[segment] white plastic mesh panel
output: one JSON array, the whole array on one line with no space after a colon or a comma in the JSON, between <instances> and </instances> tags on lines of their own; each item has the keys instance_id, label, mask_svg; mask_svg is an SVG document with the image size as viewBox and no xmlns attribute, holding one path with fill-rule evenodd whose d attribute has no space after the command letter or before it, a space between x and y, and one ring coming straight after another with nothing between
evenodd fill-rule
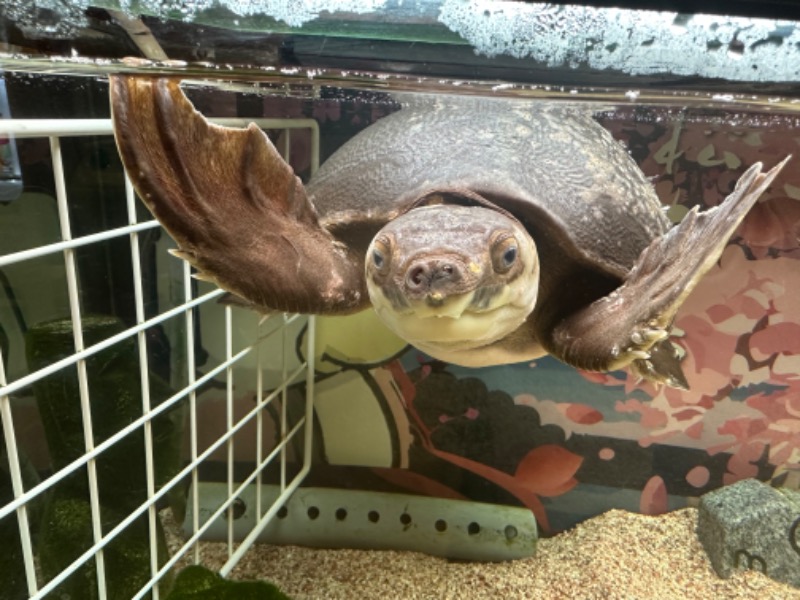
<instances>
[{"instance_id":1,"label":"white plastic mesh panel","mask_svg":"<svg viewBox=\"0 0 800 600\"><path fill-rule=\"evenodd\" d=\"M229 560L220 572L227 575L302 480L310 468L313 378L307 378L302 418L287 419L287 389L313 371L314 318L274 316L262 323L246 311L217 304L223 291L207 286L195 293L189 266L159 249L159 266L181 284L161 294L158 315L146 315L143 293L140 242L142 233L160 226L154 221L137 219L137 201L129 181L126 186L127 226L73 238L69 199L63 166L61 140L67 137L112 136L111 120L0 120L0 135L49 138L61 241L30 247L0 256L0 268L33 268L38 259L54 260L62 254L74 351L50 364L14 376L3 366L9 364L0 347L0 414L14 500L0 506L0 521L16 518L29 598L42 598L87 565L94 565L98 598L110 598L107 547L137 521L147 518L150 578L133 597L163 597L158 584L181 557L193 553L198 561L197 542L217 516L227 514L229 524ZM77 374L84 450L81 456L53 471L33 485L25 480L25 461L20 457L18 431L24 430L19 406L31 401L36 384L70 370ZM92 344L83 339L87 315L82 313L82 297L92 291L82 289L76 263L76 250L117 238L130 240L136 324ZM35 537L35 508L48 500L56 486L77 473L87 476L92 545L55 576L43 577ZM98 421L87 364L94 356L134 341L138 352L141 414L103 439L92 431ZM97 462L132 435L143 435L146 498L109 527L97 470ZM183 372L172 378L172 394L156 403L151 398L152 386L148 352L148 331L159 324L169 332ZM192 534L175 554L159 557L159 514L169 496L188 489L194 520ZM234 543L232 525L237 493L252 483L259 489L267 467L278 472L282 495L272 504L257 499L259 519L243 542ZM154 442L153 424L168 414L183 414L183 460L167 481L159 481L157 453ZM198 474L204 462L224 456L228 493L227 501L199 525ZM199 431L203 428L202 391L214 382L224 400L224 425L217 423L220 434L213 439L199 440ZM254 119L263 128L284 130L284 149L288 152L290 131L301 127L312 130L312 171L318 163L319 132L313 120ZM195 356L198 315L211 323L215 336L204 335L205 346L212 346L220 362L199 370ZM295 358L293 345L297 328L307 326L305 359ZM241 389L254 389L252 406L243 414L234 402ZM235 447L246 435L255 455L244 459ZM291 455L293 468L286 468L290 446L302 448L302 456ZM12 339L9 353L24 354L17 339ZM225 119L225 125L245 125L245 120Z\"/></svg>"}]
</instances>

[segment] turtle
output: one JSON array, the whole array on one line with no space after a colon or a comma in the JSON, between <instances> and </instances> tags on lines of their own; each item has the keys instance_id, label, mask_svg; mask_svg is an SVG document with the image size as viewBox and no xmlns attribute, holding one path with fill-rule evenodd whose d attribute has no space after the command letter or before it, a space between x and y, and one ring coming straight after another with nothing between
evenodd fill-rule
<instances>
[{"instance_id":1,"label":"turtle","mask_svg":"<svg viewBox=\"0 0 800 600\"><path fill-rule=\"evenodd\" d=\"M704 274L713 266L743 218L788 161L789 156L765 174L761 162L748 167L722 204L701 212L696 206L676 225L668 219L652 185L622 145L596 121L589 108L479 96L421 95L364 129L334 152L305 185L256 125L238 129L215 126L193 107L175 78L117 74L110 78L112 116L118 149L127 172L143 202L179 245L173 253L192 264L199 278L210 280L261 313L280 311L324 315L346 315L373 307L380 319L399 336L434 359L472 368L529 361L548 354L581 370L608 371L627 367L641 378L683 389L689 388L681 366L683 353L671 335L675 313Z\"/></svg>"}]
</instances>

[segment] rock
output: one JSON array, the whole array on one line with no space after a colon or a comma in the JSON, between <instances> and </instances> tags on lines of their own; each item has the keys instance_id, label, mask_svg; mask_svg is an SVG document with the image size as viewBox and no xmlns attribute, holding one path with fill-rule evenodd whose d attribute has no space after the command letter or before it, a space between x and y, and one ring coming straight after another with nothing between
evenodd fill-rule
<instances>
[{"instance_id":1,"label":"rock","mask_svg":"<svg viewBox=\"0 0 800 600\"><path fill-rule=\"evenodd\" d=\"M720 577L727 578L736 570L745 569L759 570L773 579L800 588L800 493L773 488L754 479L748 479L706 494L702 497L699 509L697 532L715 570Z\"/></svg>"}]
</instances>

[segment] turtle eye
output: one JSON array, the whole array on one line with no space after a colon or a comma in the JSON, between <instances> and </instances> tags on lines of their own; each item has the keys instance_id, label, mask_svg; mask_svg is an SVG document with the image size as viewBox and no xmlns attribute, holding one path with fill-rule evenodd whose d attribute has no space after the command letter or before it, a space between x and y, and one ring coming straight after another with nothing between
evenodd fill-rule
<instances>
[{"instance_id":1,"label":"turtle eye","mask_svg":"<svg viewBox=\"0 0 800 600\"><path fill-rule=\"evenodd\" d=\"M517 240L512 236L500 238L495 244L492 250L492 261L494 270L499 273L506 273L512 268L517 261L519 252Z\"/></svg>"},{"instance_id":2,"label":"turtle eye","mask_svg":"<svg viewBox=\"0 0 800 600\"><path fill-rule=\"evenodd\" d=\"M504 265L510 268L514 263L516 259L517 255L517 250L516 246L512 246L507 249L503 255L502 260Z\"/></svg>"},{"instance_id":3,"label":"turtle eye","mask_svg":"<svg viewBox=\"0 0 800 600\"><path fill-rule=\"evenodd\" d=\"M377 249L373 249L373 263L376 268L379 269L383 266L384 261L384 257L382 252Z\"/></svg>"},{"instance_id":4,"label":"turtle eye","mask_svg":"<svg viewBox=\"0 0 800 600\"><path fill-rule=\"evenodd\" d=\"M382 240L375 240L371 251L370 258L372 265L378 273L383 273L388 269L389 263L389 256L390 252L388 244Z\"/></svg>"}]
</instances>

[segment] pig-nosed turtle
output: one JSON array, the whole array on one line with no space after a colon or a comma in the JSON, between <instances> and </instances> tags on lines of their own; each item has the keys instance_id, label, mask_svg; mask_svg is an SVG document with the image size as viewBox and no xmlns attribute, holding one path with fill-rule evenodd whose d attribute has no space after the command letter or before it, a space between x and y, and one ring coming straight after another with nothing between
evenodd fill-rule
<instances>
[{"instance_id":1,"label":"pig-nosed turtle","mask_svg":"<svg viewBox=\"0 0 800 600\"><path fill-rule=\"evenodd\" d=\"M676 311L703 274L717 261L729 237L787 160L763 175L760 163L748 168L724 203L703 213L692 209L677 227L668 222L652 186L625 151L585 110L491 98L436 98L414 103L378 121L342 146L304 186L259 128L231 129L212 125L194 109L174 79L113 76L111 90L115 134L124 164L141 198L181 247L176 253L197 268L201 274L260 310L346 315L373 306L382 320L402 338L434 357L457 364L475 366L527 361L548 353L577 368L605 371L627 366L647 379L686 388L678 351L668 337Z\"/></svg>"}]
</instances>

